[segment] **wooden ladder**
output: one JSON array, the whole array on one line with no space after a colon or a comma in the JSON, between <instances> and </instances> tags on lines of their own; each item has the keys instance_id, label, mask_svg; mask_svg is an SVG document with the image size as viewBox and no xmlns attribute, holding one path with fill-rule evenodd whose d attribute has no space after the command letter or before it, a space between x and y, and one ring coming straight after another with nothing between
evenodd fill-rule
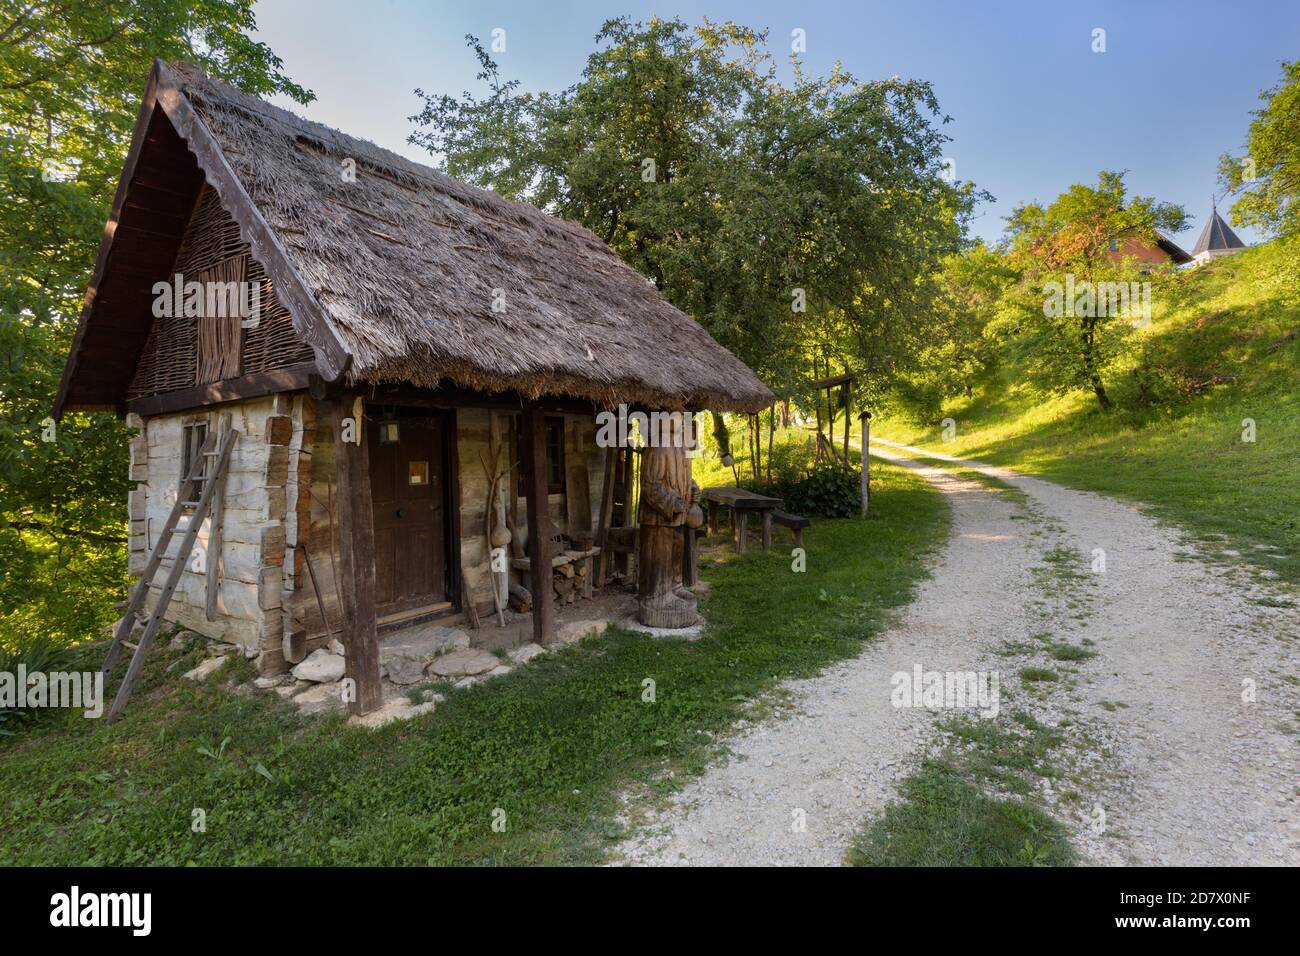
<instances>
[{"instance_id":1,"label":"wooden ladder","mask_svg":"<svg viewBox=\"0 0 1300 956\"><path fill-rule=\"evenodd\" d=\"M147 654L163 622L169 603L190 558L201 526L211 510L214 498L223 484L222 480L239 433L236 429L223 429L219 442L214 434L209 436L183 482L174 505L127 604L101 668L106 680L112 670L137 621L145 624L145 630L134 650L134 655L107 716L108 724L119 718L142 671ZM164 558L172 562L153 611L145 615L144 606L151 586ZM167 559L165 553L183 513L189 507L193 508L176 556ZM199 481L203 481L203 490L197 500L191 500ZM216 562L221 556L209 554L207 560ZM216 459L210 470L206 466L209 459Z\"/></svg>"}]
</instances>

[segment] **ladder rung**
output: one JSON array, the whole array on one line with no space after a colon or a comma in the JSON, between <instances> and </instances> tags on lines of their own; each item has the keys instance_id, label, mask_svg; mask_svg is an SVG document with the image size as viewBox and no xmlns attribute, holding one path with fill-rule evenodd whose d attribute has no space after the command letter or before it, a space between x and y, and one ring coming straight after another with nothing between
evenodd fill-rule
<instances>
[{"instance_id":1,"label":"ladder rung","mask_svg":"<svg viewBox=\"0 0 1300 956\"><path fill-rule=\"evenodd\" d=\"M192 501L181 502L183 507L196 507L201 503L197 500Z\"/></svg>"}]
</instances>

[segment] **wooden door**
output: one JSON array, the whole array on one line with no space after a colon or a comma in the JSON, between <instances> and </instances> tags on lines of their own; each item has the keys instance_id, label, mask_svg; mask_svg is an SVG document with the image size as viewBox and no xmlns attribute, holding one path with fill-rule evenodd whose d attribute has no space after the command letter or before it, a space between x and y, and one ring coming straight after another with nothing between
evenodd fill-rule
<instances>
[{"instance_id":1,"label":"wooden door","mask_svg":"<svg viewBox=\"0 0 1300 956\"><path fill-rule=\"evenodd\" d=\"M376 614L381 616L440 603L446 600L446 561L442 423L438 418L399 418L399 441L386 444L380 442L380 424L368 422L366 440L369 446L374 523L376 580L375 584Z\"/></svg>"}]
</instances>

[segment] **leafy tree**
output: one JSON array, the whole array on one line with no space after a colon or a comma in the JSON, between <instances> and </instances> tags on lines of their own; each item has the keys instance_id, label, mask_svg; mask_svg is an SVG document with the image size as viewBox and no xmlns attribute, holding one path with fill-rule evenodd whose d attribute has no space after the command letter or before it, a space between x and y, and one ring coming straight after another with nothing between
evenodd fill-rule
<instances>
[{"instance_id":1,"label":"leafy tree","mask_svg":"<svg viewBox=\"0 0 1300 956\"><path fill-rule=\"evenodd\" d=\"M186 59L252 93L282 93L306 103L312 95L282 75L280 59L249 35L255 26L251 0L98 0L90 4L47 0L0 0L0 177L7 199L0 207L0 421L0 642L38 633L66 640L82 639L108 620L124 585L125 431L109 416L70 415L53 431L43 422L49 415L148 73L155 58Z\"/></svg>"},{"instance_id":2,"label":"leafy tree","mask_svg":"<svg viewBox=\"0 0 1300 956\"><path fill-rule=\"evenodd\" d=\"M579 81L561 92L522 93L516 81L502 82L493 58L473 36L466 38L480 61L485 97L426 94L410 140L437 155L448 173L586 225L783 394L805 389L810 355L831 352L879 385L914 351L930 320L933 275L940 256L960 247L966 218L979 195L969 184L955 185L941 177L944 137L936 99L928 83L896 79L862 83L838 67L825 77L808 77L793 58L794 80L782 84L766 46L766 33L735 24L654 19L640 24L621 17L605 22Z\"/></svg>"},{"instance_id":3,"label":"leafy tree","mask_svg":"<svg viewBox=\"0 0 1300 956\"><path fill-rule=\"evenodd\" d=\"M1104 383L1105 373L1127 349L1134 316L1115 308L1115 300L1106 298L1103 283L1127 284L1138 277L1136 264L1123 258L1125 243L1155 244L1158 228L1176 232L1185 227L1186 214L1182 207L1145 197L1127 195L1123 172L1101 171L1096 185L1074 184L1047 206L1031 203L1015 209L1008 219L1007 233L1011 262L1023 276L1015 295L1005 302L1036 334L1034 375L1040 384L1057 392L1084 388L1093 391L1103 411L1112 405Z\"/></svg>"},{"instance_id":4,"label":"leafy tree","mask_svg":"<svg viewBox=\"0 0 1300 956\"><path fill-rule=\"evenodd\" d=\"M1239 225L1254 225L1271 232L1287 235L1300 234L1300 60L1282 64L1283 80L1279 85L1263 92L1261 96L1267 105L1255 111L1248 133L1246 154L1240 158L1227 154L1221 157L1219 171L1221 183L1229 190L1243 192L1232 208L1232 220Z\"/></svg>"},{"instance_id":5,"label":"leafy tree","mask_svg":"<svg viewBox=\"0 0 1300 956\"><path fill-rule=\"evenodd\" d=\"M919 352L914 369L902 375L890 399L924 421L937 418L944 400L960 395L970 396L974 379L983 371L995 365L1000 338L997 322L1004 296L1018 277L1003 251L978 241L964 251L946 256L936 277L937 289L933 305L934 329L931 339Z\"/></svg>"}]
</instances>

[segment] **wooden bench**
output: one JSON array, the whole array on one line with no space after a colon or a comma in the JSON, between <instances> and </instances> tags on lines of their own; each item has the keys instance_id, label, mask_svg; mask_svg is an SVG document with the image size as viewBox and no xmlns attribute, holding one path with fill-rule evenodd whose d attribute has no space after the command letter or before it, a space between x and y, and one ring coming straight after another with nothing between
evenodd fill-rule
<instances>
[{"instance_id":1,"label":"wooden bench","mask_svg":"<svg viewBox=\"0 0 1300 956\"><path fill-rule=\"evenodd\" d=\"M803 547L803 530L811 525L811 520L806 517L798 516L778 509L771 512L771 519L773 523L791 529L793 542L796 547Z\"/></svg>"}]
</instances>

